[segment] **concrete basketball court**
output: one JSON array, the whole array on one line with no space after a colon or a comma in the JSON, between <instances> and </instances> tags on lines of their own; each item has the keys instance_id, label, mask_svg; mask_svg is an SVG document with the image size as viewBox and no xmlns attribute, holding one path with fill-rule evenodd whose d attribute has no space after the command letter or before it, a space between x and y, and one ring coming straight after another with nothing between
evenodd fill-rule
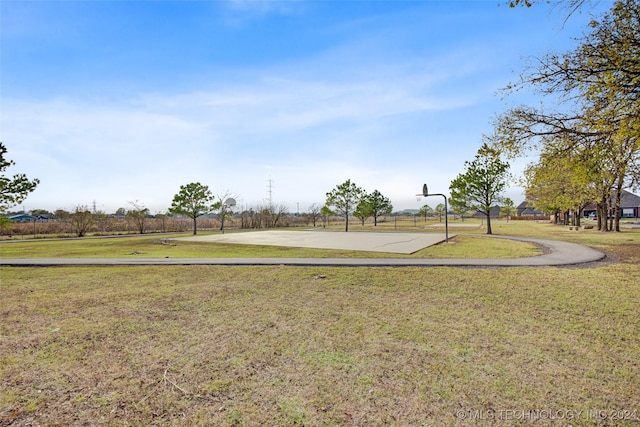
<instances>
[{"instance_id":1,"label":"concrete basketball court","mask_svg":"<svg viewBox=\"0 0 640 427\"><path fill-rule=\"evenodd\" d=\"M407 233L385 232L347 232L325 231L293 231L270 230L260 231L197 236L171 239L178 241L210 242L255 245L277 246L330 249L410 254L425 248L445 241L445 233ZM449 239L455 236L450 234Z\"/></svg>"}]
</instances>

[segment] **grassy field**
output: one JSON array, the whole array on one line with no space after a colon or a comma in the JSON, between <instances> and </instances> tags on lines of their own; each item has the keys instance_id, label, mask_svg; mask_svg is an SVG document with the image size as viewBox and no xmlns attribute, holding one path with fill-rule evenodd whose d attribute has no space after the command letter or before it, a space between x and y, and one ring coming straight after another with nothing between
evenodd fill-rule
<instances>
[{"instance_id":1,"label":"grassy field","mask_svg":"<svg viewBox=\"0 0 640 427\"><path fill-rule=\"evenodd\" d=\"M590 231L568 232L565 228L527 223L503 224L494 232L568 240L593 245L607 253L607 260L594 266L563 268L421 268L195 267L0 268L0 425L89 425L95 426L146 425L258 426L487 425L640 425L640 232L605 234ZM472 236L452 246L463 252L483 238ZM57 256L77 256L56 246ZM3 258L8 249L19 243L1 244ZM108 244L125 245L126 239L114 239Z\"/></svg>"}]
</instances>

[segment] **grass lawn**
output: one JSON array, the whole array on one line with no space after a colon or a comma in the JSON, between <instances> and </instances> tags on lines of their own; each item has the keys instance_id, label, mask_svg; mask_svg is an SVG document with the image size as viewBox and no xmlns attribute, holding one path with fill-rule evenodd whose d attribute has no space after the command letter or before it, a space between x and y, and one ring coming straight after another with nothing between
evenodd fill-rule
<instances>
[{"instance_id":1,"label":"grass lawn","mask_svg":"<svg viewBox=\"0 0 640 427\"><path fill-rule=\"evenodd\" d=\"M640 425L640 237L638 231L615 234L565 231L562 227L505 223L508 233L569 240L594 245L608 254L607 261L589 267L497 268L381 268L162 266L79 268L0 268L0 425L172 425L233 426L296 425L319 426L344 425L462 425L624 425ZM3 257L12 244L0 245Z\"/></svg>"}]
</instances>

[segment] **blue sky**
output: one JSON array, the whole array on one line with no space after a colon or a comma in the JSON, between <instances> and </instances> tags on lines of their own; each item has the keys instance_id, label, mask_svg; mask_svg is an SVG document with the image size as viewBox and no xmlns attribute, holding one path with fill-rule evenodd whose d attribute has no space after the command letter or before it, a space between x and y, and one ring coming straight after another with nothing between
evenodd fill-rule
<instances>
[{"instance_id":1,"label":"blue sky","mask_svg":"<svg viewBox=\"0 0 640 427\"><path fill-rule=\"evenodd\" d=\"M425 181L433 192L448 192L449 182L464 170L464 160L472 160L485 134L491 134L493 118L515 104L539 102L525 91L504 99L497 91L516 78L528 57L570 50L592 14L608 8L611 2L601 2L564 22L565 12L544 3L529 9L511 9L499 1L99 1L0 1L0 137L16 164L8 173L22 172L42 182L23 204L25 208L65 209L94 204L107 213L140 201L154 213L166 211L180 185L195 181L208 185L215 195L232 194L244 208L266 203L270 179L273 203L286 204L292 212L305 212L312 203L323 205L326 193L349 178L367 191L380 190L398 210L438 204L440 200L415 200ZM514 185L507 195L517 202L523 200L522 190ZM517 175L525 163L514 161L512 171Z\"/></svg>"}]
</instances>

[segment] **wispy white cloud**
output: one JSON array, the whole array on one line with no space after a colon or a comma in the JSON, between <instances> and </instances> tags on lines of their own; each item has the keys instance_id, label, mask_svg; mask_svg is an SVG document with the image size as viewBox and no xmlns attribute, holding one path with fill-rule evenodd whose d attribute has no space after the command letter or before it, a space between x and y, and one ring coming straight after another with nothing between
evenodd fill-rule
<instances>
[{"instance_id":1,"label":"wispy white cloud","mask_svg":"<svg viewBox=\"0 0 640 427\"><path fill-rule=\"evenodd\" d=\"M124 104L93 105L82 100L66 99L29 101L9 99L3 100L9 111L4 120L6 133L21 144L24 151L46 153L36 167L31 161L30 175L40 177L43 183L35 196L51 205L44 195L53 187L66 189L67 200L58 201L64 208L76 200L99 199L108 193L112 199L152 199L156 209L169 202L172 192L187 181L199 180L240 193L246 202L264 199L264 181L271 175L283 193L310 203L313 199L322 202L326 189L344 178L359 179L363 185L379 187L390 175L379 170L388 155L380 136L392 132L393 117L460 107L469 101L427 95L441 78L424 75L401 74L402 69L397 67L384 75L380 72L352 77L354 81L307 81L290 77L263 77L251 85L246 83L210 92L203 91L174 95L153 94L137 97Z\"/></svg>"},{"instance_id":2,"label":"wispy white cloud","mask_svg":"<svg viewBox=\"0 0 640 427\"><path fill-rule=\"evenodd\" d=\"M239 11L263 15L272 13L287 14L298 8L303 7L304 2L302 1L291 0L287 1L259 0L231 0L224 3L231 10Z\"/></svg>"},{"instance_id":3,"label":"wispy white cloud","mask_svg":"<svg viewBox=\"0 0 640 427\"><path fill-rule=\"evenodd\" d=\"M230 191L247 205L265 200L267 179L274 179L274 200L305 209L312 203L322 203L326 192L348 178L370 191L380 189L399 208L420 206L414 195L426 180L437 191L446 192L451 179L461 170L464 160L472 158L501 102L492 96L508 79L525 41L536 37L525 31L508 39L494 35L479 38L470 30L455 36L446 32L449 25L471 28L476 19L469 14L431 15L424 3L405 3L402 11L389 15L366 14L328 24L327 16L312 37L329 39L308 52L302 49L290 55L276 55L276 60L209 65L178 72L182 84L146 86L145 81L87 75L76 90L63 97L25 90L25 96L3 94L2 137L22 171L41 180L41 186L26 201L33 208L67 208L96 201L110 211L138 199L155 211L165 210L181 184L199 180L218 192ZM251 26L253 19L303 14L318 6L304 2L237 1L211 5L217 20L236 19L232 24ZM220 53L220 46L204 45L195 50L209 56ZM167 82L175 75L168 71Z\"/></svg>"},{"instance_id":4,"label":"wispy white cloud","mask_svg":"<svg viewBox=\"0 0 640 427\"><path fill-rule=\"evenodd\" d=\"M291 16L304 14L306 10L310 8L310 3L299 0L278 1L268 0L231 0L217 3L222 7L223 13L222 23L226 26L237 29L243 29L251 26L254 22L266 19L272 16Z\"/></svg>"}]
</instances>

